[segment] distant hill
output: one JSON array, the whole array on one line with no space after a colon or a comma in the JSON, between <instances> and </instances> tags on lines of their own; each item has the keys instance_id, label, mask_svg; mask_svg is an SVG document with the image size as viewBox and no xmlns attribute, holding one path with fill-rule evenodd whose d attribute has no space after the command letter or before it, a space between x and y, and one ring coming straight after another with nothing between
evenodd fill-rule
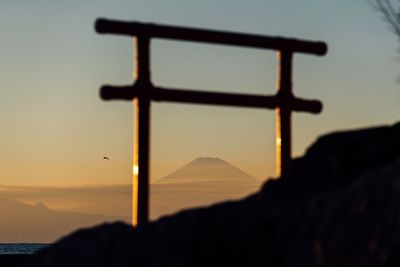
<instances>
[{"instance_id":1,"label":"distant hill","mask_svg":"<svg viewBox=\"0 0 400 267\"><path fill-rule=\"evenodd\" d=\"M124 185L91 185L67 187L53 186L20 186L0 185L0 199L12 199L17 200L23 203L33 205L40 201L44 203L52 210L66 212L76 212L88 214L100 214L112 217L131 217L131 209L132 196L131 198L132 185L126 184Z\"/></svg>"},{"instance_id":2,"label":"distant hill","mask_svg":"<svg viewBox=\"0 0 400 267\"><path fill-rule=\"evenodd\" d=\"M151 189L151 218L157 218L163 215L170 214L185 208L196 207L208 205L222 201L238 199L256 191L260 188L262 181L261 181L229 163L219 158L201 157L188 163L177 170L153 183Z\"/></svg>"},{"instance_id":3,"label":"distant hill","mask_svg":"<svg viewBox=\"0 0 400 267\"><path fill-rule=\"evenodd\" d=\"M46 243L54 241L66 234L78 228L92 226L106 221L110 221L108 222L124 219L129 222L129 218L121 218L109 216L95 215L90 215L82 213L66 212L57 212L50 209L40 202L34 205L27 205L15 200L3 199L0 198L0 242L4 243L27 242L33 242Z\"/></svg>"}]
</instances>

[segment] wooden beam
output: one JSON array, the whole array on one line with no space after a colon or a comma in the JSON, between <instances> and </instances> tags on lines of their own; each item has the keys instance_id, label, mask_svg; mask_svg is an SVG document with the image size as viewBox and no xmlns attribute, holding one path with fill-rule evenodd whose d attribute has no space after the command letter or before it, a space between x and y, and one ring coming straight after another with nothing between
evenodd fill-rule
<instances>
[{"instance_id":1,"label":"wooden beam","mask_svg":"<svg viewBox=\"0 0 400 267\"><path fill-rule=\"evenodd\" d=\"M111 86L107 85L102 87L100 91L100 95L103 100L121 100L130 101L136 97L141 97L147 94L152 100L159 101L174 102L198 104L203 104L220 105L241 107L254 108L261 108L274 109L281 105L285 101L295 111L312 113L316 114L322 112L322 103L317 100L307 100L293 97L293 98L283 100L280 95L274 96L270 96L246 94L211 92L195 91L191 90L175 89L155 87L150 84L146 85L136 84L132 86Z\"/></svg>"},{"instance_id":2,"label":"wooden beam","mask_svg":"<svg viewBox=\"0 0 400 267\"><path fill-rule=\"evenodd\" d=\"M198 42L248 47L277 50L286 49L296 52L323 56L327 51L327 47L324 42L314 41L316 42L300 40L292 38L275 37L259 35L238 33L213 30L208 30L174 26L134 22L127 22L114 20L98 19L95 24L95 28L98 33L105 34L114 34L132 36L140 36L144 35L153 38L157 38Z\"/></svg>"}]
</instances>

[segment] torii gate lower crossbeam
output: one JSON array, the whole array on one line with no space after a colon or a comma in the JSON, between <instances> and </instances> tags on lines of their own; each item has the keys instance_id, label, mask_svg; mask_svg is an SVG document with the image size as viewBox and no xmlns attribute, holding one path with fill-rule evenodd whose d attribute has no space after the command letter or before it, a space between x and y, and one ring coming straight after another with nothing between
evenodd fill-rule
<instances>
[{"instance_id":1,"label":"torii gate lower crossbeam","mask_svg":"<svg viewBox=\"0 0 400 267\"><path fill-rule=\"evenodd\" d=\"M96 30L100 33L110 33L134 36L136 41L135 82L132 86L117 87L113 86L103 86L101 90L101 96L105 101L114 99L134 101L134 133L133 174L133 202L132 225L141 225L149 221L149 195L150 107L151 101L163 101L234 106L275 109L277 113L276 141L277 153L277 174L282 177L289 172L291 157L291 111L300 111L314 113L319 113L322 109L322 102L315 100L307 100L295 97L292 92L292 61L294 52L320 55L324 55L327 50L326 44L321 42L313 42L277 37L272 37L204 30L170 26L163 26L151 24L143 24L135 22L124 22L99 19L96 23ZM151 83L150 72L150 38L162 38L251 47L277 50L279 63L277 95L272 96L206 92L156 87Z\"/></svg>"}]
</instances>

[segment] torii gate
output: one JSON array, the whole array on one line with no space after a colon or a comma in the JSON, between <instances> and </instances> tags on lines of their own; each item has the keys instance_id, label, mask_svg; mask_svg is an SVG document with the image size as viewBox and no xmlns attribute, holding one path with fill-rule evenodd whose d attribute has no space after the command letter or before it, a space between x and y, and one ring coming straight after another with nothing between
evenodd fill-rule
<instances>
[{"instance_id":1,"label":"torii gate","mask_svg":"<svg viewBox=\"0 0 400 267\"><path fill-rule=\"evenodd\" d=\"M97 19L95 26L96 31L101 34L108 33L135 37L136 45L134 84L130 86L117 87L113 86L102 86L100 93L103 100L110 100L115 99L133 101L134 105L133 189L132 220L133 226L145 224L149 219L149 181L150 105L151 101L164 101L246 107L276 109L277 113L276 142L277 155L277 175L282 176L289 172L291 157L291 111L298 111L320 113L322 109L322 102L315 100L307 100L295 97L292 92L292 59L294 53L303 53L323 56L327 51L327 45L323 42L315 42L293 39L227 32L171 26L118 21L102 19ZM247 47L277 50L279 63L277 93L273 96L242 94L207 92L156 87L152 84L150 74L150 38L158 38Z\"/></svg>"}]
</instances>

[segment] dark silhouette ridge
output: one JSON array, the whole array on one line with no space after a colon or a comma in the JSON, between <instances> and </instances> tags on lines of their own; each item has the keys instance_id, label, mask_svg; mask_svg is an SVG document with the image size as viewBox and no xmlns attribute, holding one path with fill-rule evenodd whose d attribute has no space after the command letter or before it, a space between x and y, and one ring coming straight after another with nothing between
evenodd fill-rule
<instances>
[{"instance_id":1,"label":"dark silhouette ridge","mask_svg":"<svg viewBox=\"0 0 400 267\"><path fill-rule=\"evenodd\" d=\"M184 211L137 228L122 223L106 224L90 229L77 231L37 254L22 261L20 266L176 266L274 266L278 267L307 266L400 266L400 157L400 123L390 127L385 126L369 129L335 133L321 137L309 149L304 157L296 159L292 172L280 179L267 182L260 191L240 201L220 203L210 207Z\"/></svg>"},{"instance_id":2,"label":"dark silhouette ridge","mask_svg":"<svg viewBox=\"0 0 400 267\"><path fill-rule=\"evenodd\" d=\"M133 190L133 202L138 205L133 206L133 225L148 223L149 216L149 205L150 123L150 102L155 101L165 101L185 103L234 106L241 107L273 109L277 111L277 135L276 139L277 157L277 171L279 176L287 174L290 170L291 158L291 115L293 111L299 111L319 114L322 110L322 103L317 100L308 100L295 97L292 91L292 61L295 53L302 53L323 56L327 51L327 45L323 42L315 42L288 38L264 36L209 30L163 25L147 24L136 22L127 22L102 19L97 19L95 26L96 31L101 34L114 34L131 36L135 37L136 43L135 75L136 80L132 86L102 86L100 93L103 100L134 100L135 115L134 152L133 159L134 171L133 184L137 185L137 189ZM277 93L273 96L252 95L248 94L218 93L157 87L151 82L150 53L150 43L153 38L158 38L216 44L277 50L278 54L278 86Z\"/></svg>"}]
</instances>

